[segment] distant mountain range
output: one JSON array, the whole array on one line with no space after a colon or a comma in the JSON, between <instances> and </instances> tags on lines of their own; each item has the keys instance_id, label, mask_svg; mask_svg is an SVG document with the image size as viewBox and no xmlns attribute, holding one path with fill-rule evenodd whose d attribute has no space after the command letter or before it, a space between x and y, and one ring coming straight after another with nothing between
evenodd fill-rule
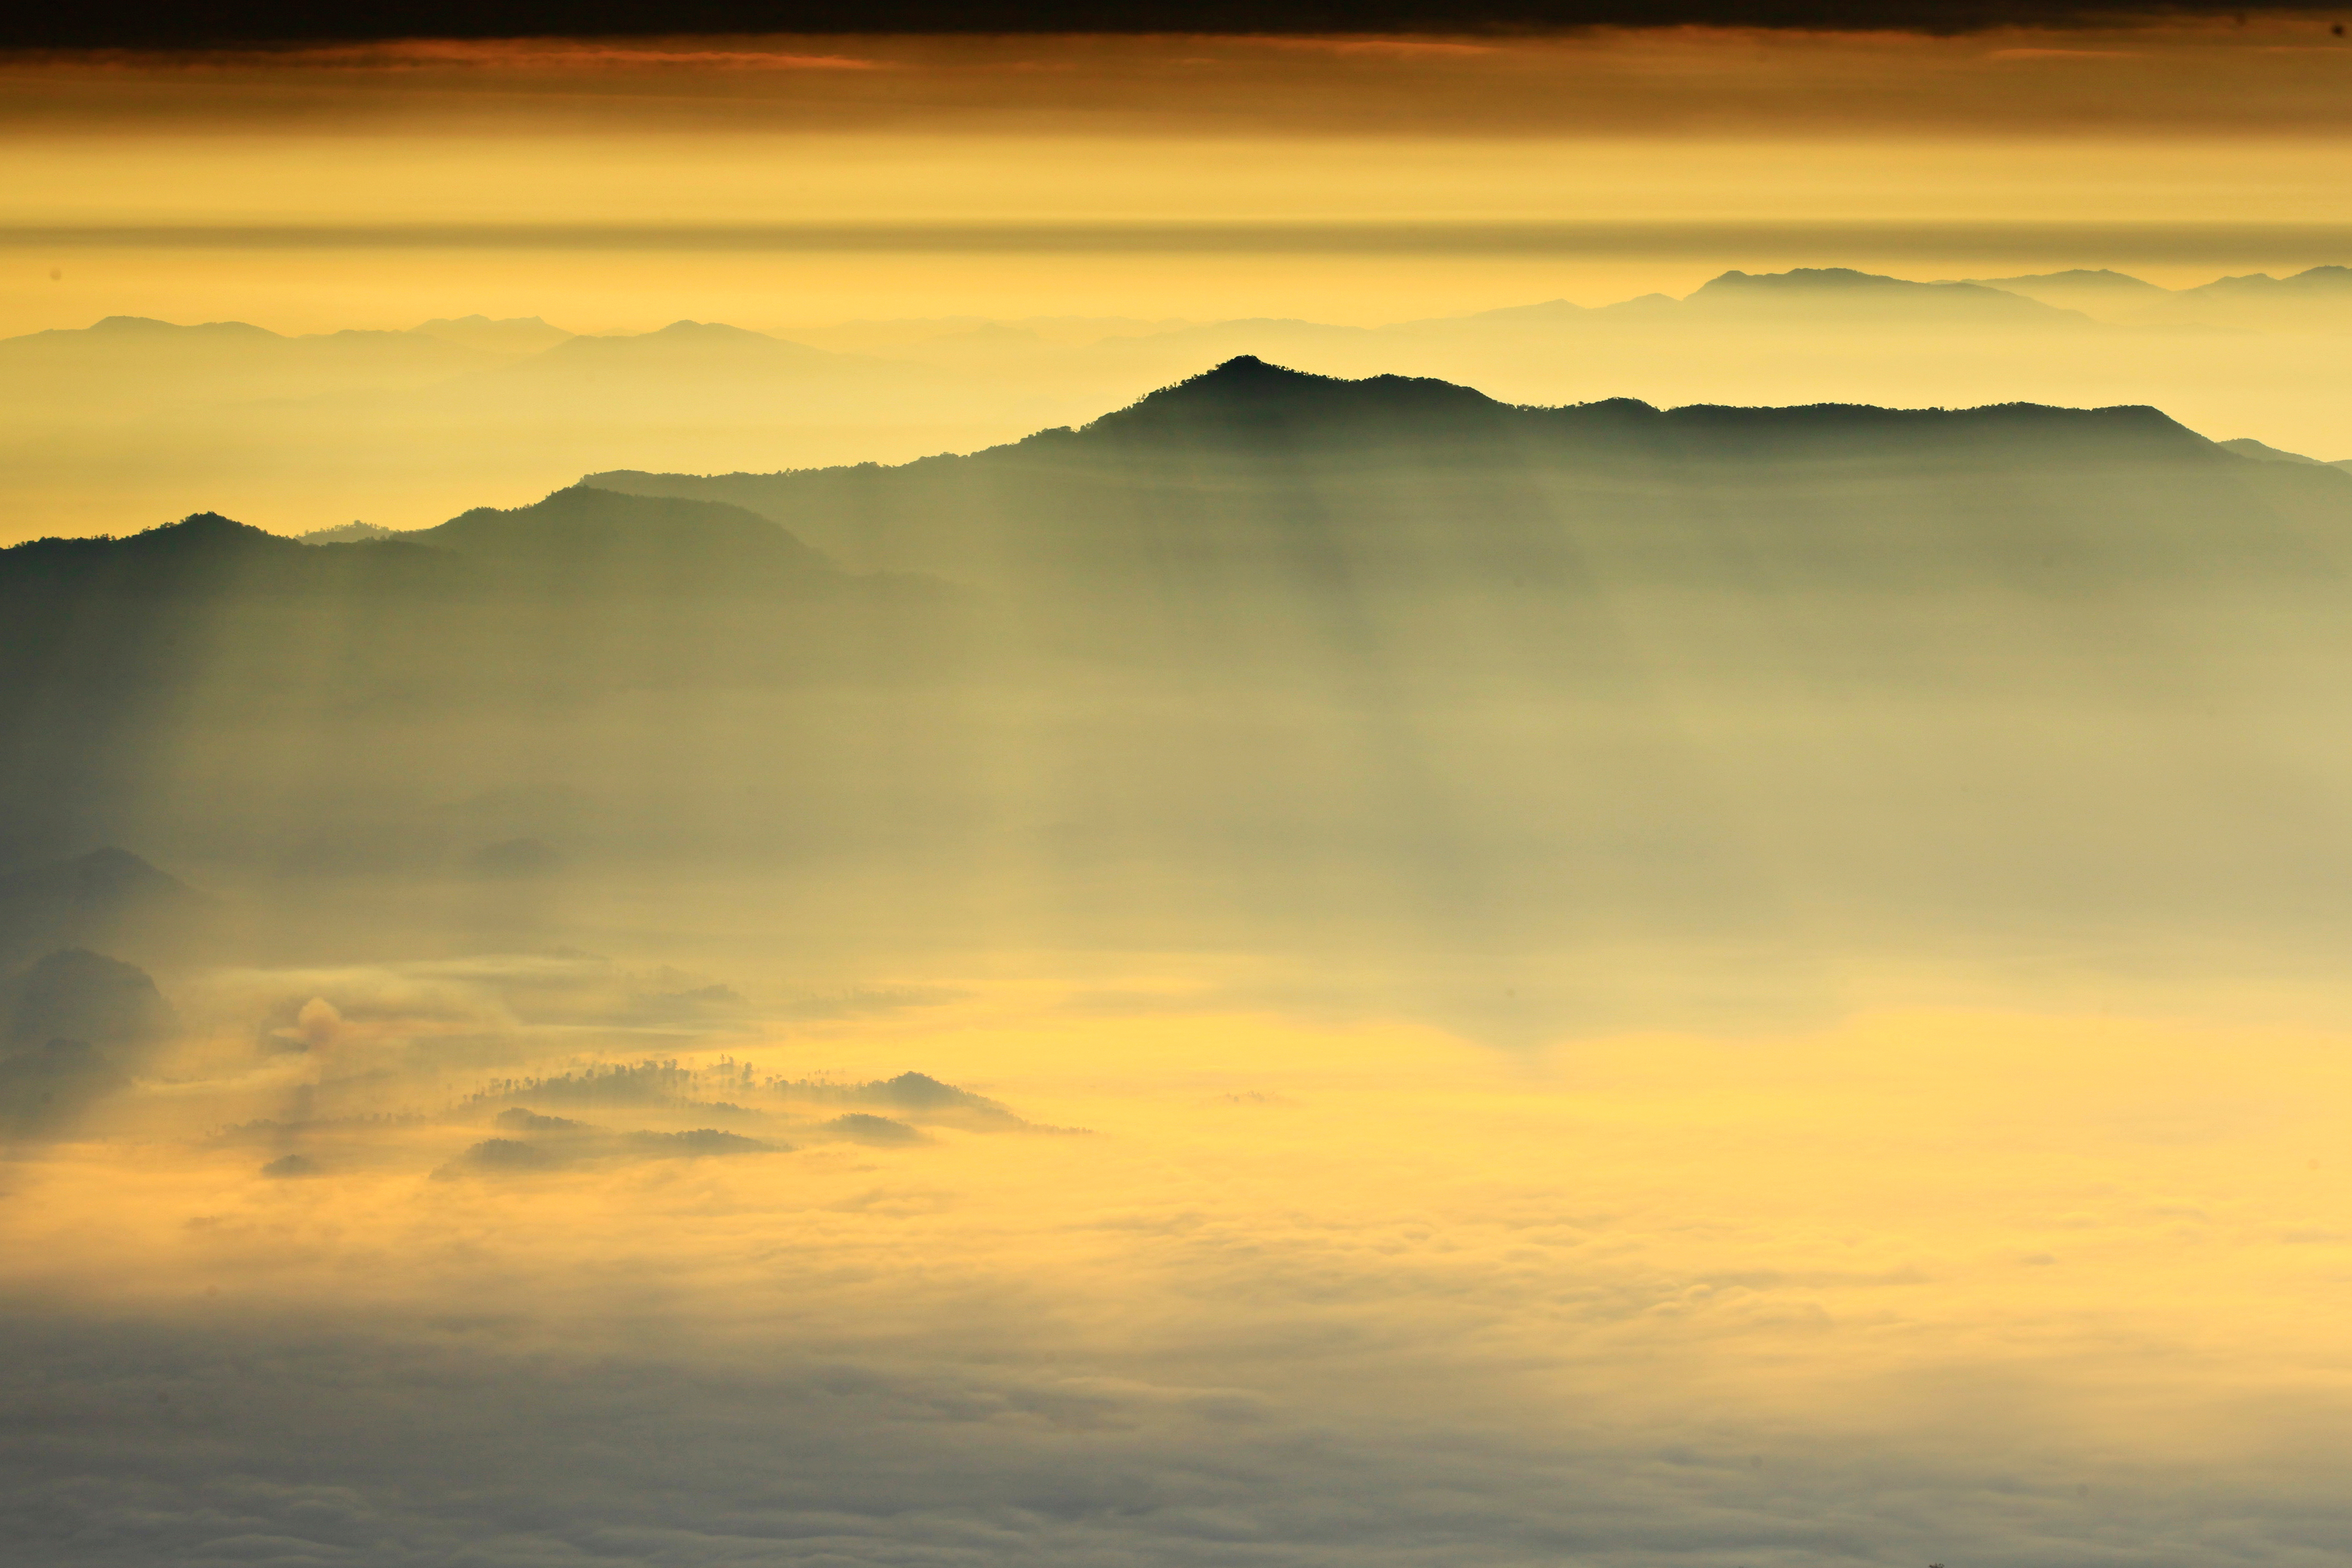
<instances>
[{"instance_id":1,"label":"distant mountain range","mask_svg":"<svg viewBox=\"0 0 2352 1568\"><path fill-rule=\"evenodd\" d=\"M909 364L952 372L1041 353L1114 360L1142 352L1211 354L1246 338L1255 352L1313 345L1430 343L1486 334L1780 321L1817 329L1902 327L2066 332L2108 324L2336 331L2352 324L2352 268L2323 265L2284 279L2256 273L2174 291L2107 269L1925 283L1831 267L1759 275L1729 270L1683 299L1656 294L1591 309L1561 300L1366 329L1286 319L1203 323L1070 319L1037 322L874 322L811 331L820 348L718 323L679 321L650 333L583 337L535 319L438 319L405 331L352 331L289 337L234 321L184 326L132 316L0 340L0 386L46 397L100 392L142 403L178 398L298 399L339 393L442 387L440 395L531 400L675 395L681 383L773 396L781 384L862 380L895 391L946 395L949 384L910 375Z\"/></svg>"},{"instance_id":2,"label":"distant mountain range","mask_svg":"<svg viewBox=\"0 0 2352 1568\"><path fill-rule=\"evenodd\" d=\"M234 321L186 326L128 318L0 341L0 519L15 539L46 531L131 531L208 507L288 535L310 535L352 521L410 530L485 497L511 505L593 468L681 471L815 467L980 449L1128 403L1203 365L1246 354L1343 378L1396 373L1481 386L1510 403L1560 404L1629 394L1656 404L2158 404L2197 429L2339 459L2352 453L2332 397L2347 316L2343 268L2168 290L2116 274L2084 272L1932 283L1823 267L1773 274L1726 273L1680 299L1654 295L1590 309L1562 300L1371 327L1280 318L1192 322L1113 318L863 322L808 329L804 341L694 320L633 335L574 335L538 319L438 319L408 330L285 336Z\"/></svg>"},{"instance_id":3,"label":"distant mountain range","mask_svg":"<svg viewBox=\"0 0 2352 1568\"><path fill-rule=\"evenodd\" d=\"M1716 582L1750 557L1830 574L2036 575L2045 556L2133 577L2249 571L2270 558L2263 540L2334 551L2331 528L2352 539L2352 475L2252 443L2219 447L2149 408L1654 407L1628 398L1553 408L1515 406L1443 380L1318 377L1243 355L1089 423L982 451L905 464L714 477L609 470L519 510L476 509L430 529L397 533L352 525L298 542L207 513L129 537L39 540L0 552L0 658L16 672L6 707L25 725L46 698L35 669L140 704L172 688L187 646L209 646L229 688L257 700L274 688L263 672L339 649L323 675L351 700L386 691L587 690L858 663L816 645L844 637L922 662L963 594L1009 595L1041 636L1122 637L1141 627L1123 595L1141 577L1167 584L1229 583L1238 607L1279 583L1307 593L1321 573L1409 596L1433 583L1570 584L1608 559L1627 571ZM564 606L635 605L624 621L580 621ZM1528 600L1513 612L1557 620L1561 605ZM1877 288L1839 279L1769 288ZM1110 584L1102 619L1087 607Z\"/></svg>"}]
</instances>

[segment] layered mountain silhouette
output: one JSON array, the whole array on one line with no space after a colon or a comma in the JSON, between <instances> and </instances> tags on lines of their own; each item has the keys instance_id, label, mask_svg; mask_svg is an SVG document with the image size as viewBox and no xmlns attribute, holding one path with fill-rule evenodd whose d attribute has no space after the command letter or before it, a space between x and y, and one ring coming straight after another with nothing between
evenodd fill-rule
<instances>
[{"instance_id":1,"label":"layered mountain silhouette","mask_svg":"<svg viewBox=\"0 0 2352 1568\"><path fill-rule=\"evenodd\" d=\"M1779 273L1727 272L1685 295L1581 306L1561 300L1370 327L1297 320L867 322L772 333L691 320L637 333L580 336L537 319L444 318L408 330L285 336L236 322L186 325L129 319L0 341L0 469L16 537L42 529L129 531L202 500L222 513L290 534L348 517L411 529L490 496L533 496L587 468L667 471L793 468L974 449L1088 417L1209 364L1245 354L1342 377L1402 374L1475 385L1511 403L1555 404L1628 392L1655 403L1814 404L2155 403L2192 426L2341 458L2324 413L2352 306L2338 268L2169 289L2118 273L2083 271L1933 283L1826 266Z\"/></svg>"},{"instance_id":2,"label":"layered mountain silhouette","mask_svg":"<svg viewBox=\"0 0 2352 1568\"><path fill-rule=\"evenodd\" d=\"M478 710L578 707L626 695L894 680L950 660L958 619L951 594L934 582L844 571L768 520L723 503L572 487L514 510L477 509L432 529L349 542L305 543L206 512L123 538L42 539L0 551L0 797L12 842L23 848L144 831L146 803L162 798L153 757L173 745L234 746L241 727L348 725L356 751L404 743L377 737L381 727ZM246 743L310 757L319 742L287 736Z\"/></svg>"},{"instance_id":3,"label":"layered mountain silhouette","mask_svg":"<svg viewBox=\"0 0 2352 1568\"><path fill-rule=\"evenodd\" d=\"M536 923L612 889L615 868L690 862L824 904L807 930L835 920L968 931L1021 920L1016 940L1364 944L1363 952L1500 952L1582 931L1716 936L1819 929L1841 952L1889 932L2226 925L2238 942L2312 927L2298 903L2352 879L2351 770L2325 738L2352 662L2352 475L2214 444L2151 407L1519 405L1437 377L1315 375L1235 355L1092 420L972 453L898 464L720 475L606 471L524 508L475 510L403 535L309 544L205 513L126 538L47 540L0 552L0 818L23 844L139 843L314 875L272 884L321 899L372 878L344 919L375 921L402 887L440 879L416 904L534 952ZM139 952L51 921L24 963L68 946L143 963ZM556 810L512 792L575 785L594 809ZM2245 732L2167 763L2215 714Z\"/></svg>"},{"instance_id":4,"label":"layered mountain silhouette","mask_svg":"<svg viewBox=\"0 0 2352 1568\"><path fill-rule=\"evenodd\" d=\"M1559 407L1517 406L1431 377L1320 377L1242 355L1079 427L1047 430L1009 446L903 465L704 477L607 471L522 509L475 509L434 528L320 543L295 542L206 512L125 538L44 539L0 552L0 600L12 609L5 645L16 666L107 662L105 650L194 632L172 619L189 606L238 600L247 617L376 615L366 633L413 655L410 605L510 607L593 601L831 604L875 614L924 574L982 586L1066 583L1092 572L1298 569L1309 555L1332 570L1497 571L1565 571L1570 559L1637 548L1656 568L1677 539L1685 570L1722 570L1730 552L1800 552L1820 572L2030 569L2051 551L2131 574L2250 569L2290 557L2334 560L2334 528L2352 492L2326 465L2248 460L2146 407L2070 409L2021 404L1968 409L1657 407L1626 398ZM131 636L93 609L132 603L173 605ZM1768 284L1769 290L1879 289L1857 276Z\"/></svg>"},{"instance_id":5,"label":"layered mountain silhouette","mask_svg":"<svg viewBox=\"0 0 2352 1568\"><path fill-rule=\"evenodd\" d=\"M37 540L0 551L0 595L16 595L20 614L37 617L40 598L66 594L185 596L224 594L421 594L436 596L643 596L678 593L800 595L840 587L846 580L828 561L771 522L730 504L693 499L626 497L590 487L572 487L516 510L477 508L434 528L406 532L372 529L353 538L291 540L205 511L130 536Z\"/></svg>"}]
</instances>

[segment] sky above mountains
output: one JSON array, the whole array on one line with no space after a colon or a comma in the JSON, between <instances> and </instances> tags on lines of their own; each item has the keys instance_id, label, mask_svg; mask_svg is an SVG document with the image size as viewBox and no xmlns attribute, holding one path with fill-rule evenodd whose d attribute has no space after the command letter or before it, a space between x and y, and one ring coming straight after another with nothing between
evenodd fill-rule
<instances>
[{"instance_id":1,"label":"sky above mountains","mask_svg":"<svg viewBox=\"0 0 2352 1568\"><path fill-rule=\"evenodd\" d=\"M817 320L915 314L1302 315L1368 322L1571 297L1685 291L1721 269L1835 264L1949 278L2113 265L2171 282L2344 260L2352 223L2339 184L2352 51L2324 16L2268 13L2237 20L1926 35L1675 28L1541 37L836 37L352 43L201 54L13 55L1 62L0 127L10 164L0 231L11 271L0 327L17 331L129 312L180 320L269 317L303 331L458 314L547 315L595 331L676 320Z\"/></svg>"}]
</instances>

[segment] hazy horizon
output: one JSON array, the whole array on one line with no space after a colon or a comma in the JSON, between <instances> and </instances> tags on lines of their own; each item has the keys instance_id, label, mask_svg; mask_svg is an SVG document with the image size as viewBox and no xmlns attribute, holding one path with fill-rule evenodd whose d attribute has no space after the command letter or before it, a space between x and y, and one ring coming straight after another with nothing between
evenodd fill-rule
<instances>
[{"instance_id":1,"label":"hazy horizon","mask_svg":"<svg viewBox=\"0 0 2352 1568\"><path fill-rule=\"evenodd\" d=\"M1356 327L1297 320L1185 321L1150 315L1001 322L975 317L760 329L681 320L643 332L577 333L542 318L443 317L403 328L263 338L220 322L155 325L121 317L0 341L0 360L22 363L13 414L12 537L87 529L125 531L205 510L295 535L361 521L398 531L430 526L474 504L519 505L604 467L716 472L895 462L1002 444L1053 426L1082 424L1238 353L1339 375L1417 374L1474 385L1507 401L1550 405L1633 395L1656 404L2156 405L2216 439L2248 438L2326 462L2342 458L2341 420L2321 393L2352 320L2352 275L2326 265L2280 280L2240 274L2171 291L2113 272L1929 283L1829 268L1766 275L1727 270L1681 298L1649 294L1592 306L1531 301L1487 312ZM142 451L126 459L123 420Z\"/></svg>"}]
</instances>

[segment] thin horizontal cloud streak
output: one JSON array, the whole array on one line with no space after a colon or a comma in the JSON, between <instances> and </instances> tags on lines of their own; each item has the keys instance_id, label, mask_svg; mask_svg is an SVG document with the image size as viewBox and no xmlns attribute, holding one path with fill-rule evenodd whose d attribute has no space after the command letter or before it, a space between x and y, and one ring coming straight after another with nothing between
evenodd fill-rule
<instances>
[{"instance_id":1,"label":"thin horizontal cloud streak","mask_svg":"<svg viewBox=\"0 0 2352 1568\"><path fill-rule=\"evenodd\" d=\"M394 249L1061 255L1175 254L1389 256L1537 256L1696 259L1743 256L1995 260L2066 254L2096 263L2274 264L2280 257L2332 258L2352 252L2352 224L1986 223L1690 222L1034 223L639 224L134 225L26 226L0 228L0 247L26 250L316 250Z\"/></svg>"}]
</instances>

